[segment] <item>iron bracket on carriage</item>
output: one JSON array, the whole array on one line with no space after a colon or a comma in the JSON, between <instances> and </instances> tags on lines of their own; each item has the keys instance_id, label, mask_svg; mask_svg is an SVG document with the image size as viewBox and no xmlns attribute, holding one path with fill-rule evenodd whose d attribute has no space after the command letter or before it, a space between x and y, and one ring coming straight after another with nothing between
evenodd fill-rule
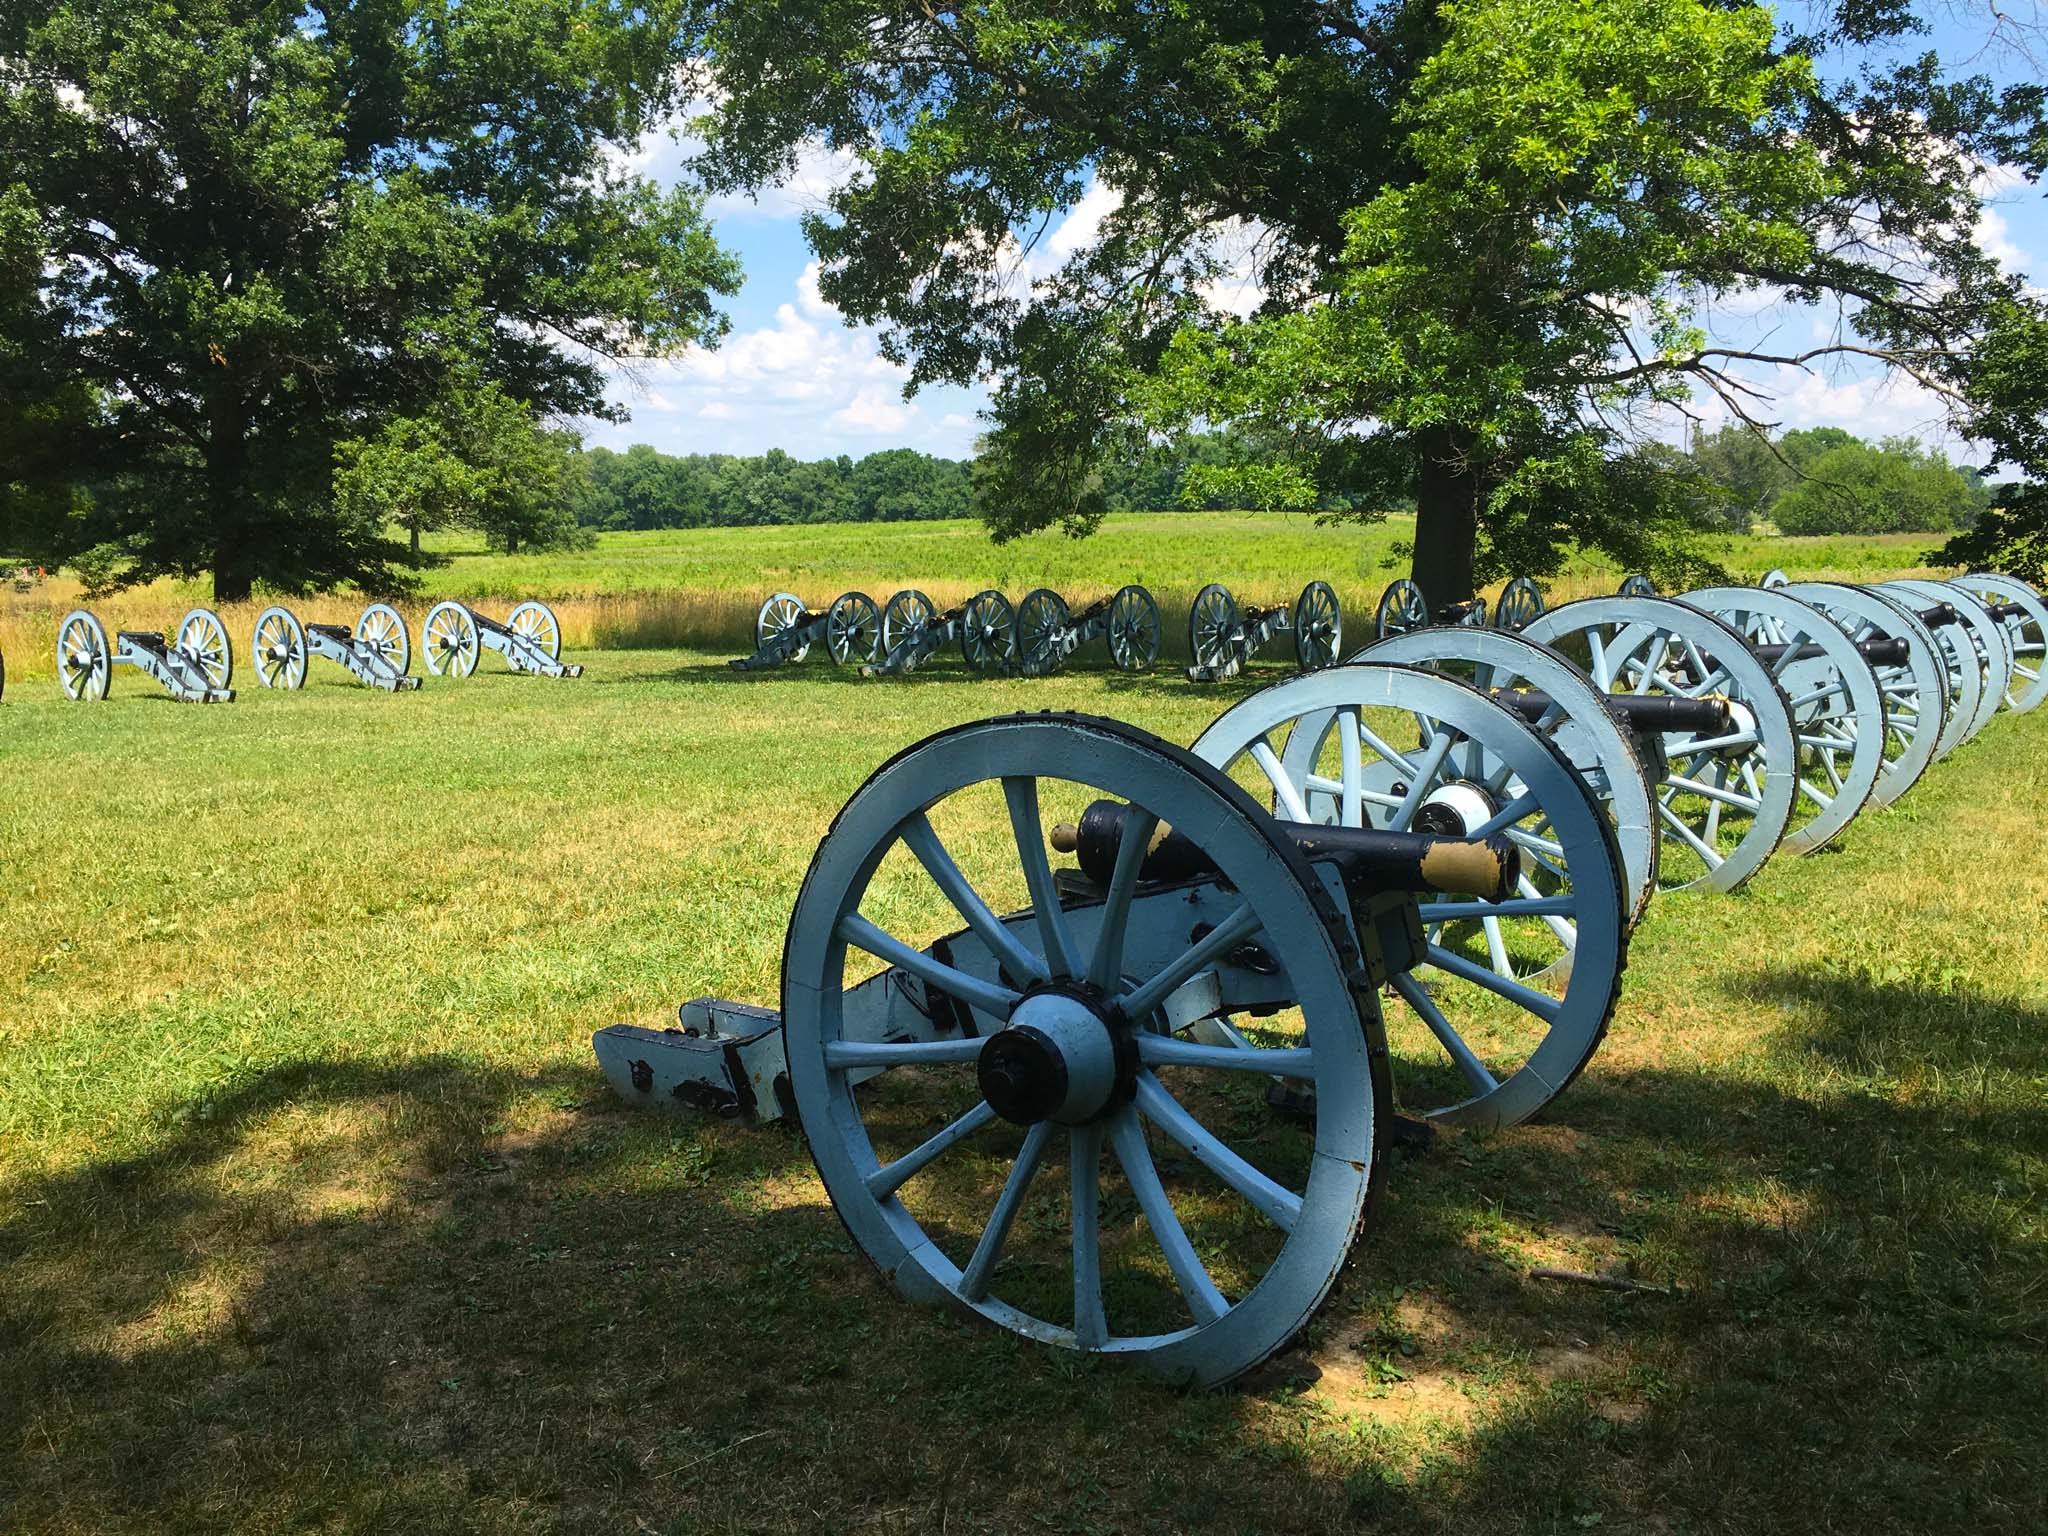
<instances>
[{"instance_id":1,"label":"iron bracket on carriage","mask_svg":"<svg viewBox=\"0 0 2048 1536\"><path fill-rule=\"evenodd\" d=\"M171 697L185 703L232 702L233 653L224 623L211 609L196 608L187 613L174 632L119 631L111 642L103 625L89 610L74 610L59 624L56 653L59 684L66 697L79 701L102 700L108 696L113 666L128 665L154 679Z\"/></svg>"},{"instance_id":2,"label":"iron bracket on carriage","mask_svg":"<svg viewBox=\"0 0 2048 1536\"><path fill-rule=\"evenodd\" d=\"M1239 606L1228 588L1216 582L1202 588L1191 605L1188 624L1190 663L1185 674L1191 682L1211 683L1235 676L1278 634L1294 636L1296 665L1307 672L1335 663L1342 649L1342 607L1330 584L1316 579L1303 588L1293 604Z\"/></svg>"},{"instance_id":3,"label":"iron bracket on carriage","mask_svg":"<svg viewBox=\"0 0 2048 1536\"><path fill-rule=\"evenodd\" d=\"M502 623L453 600L440 602L430 609L422 626L422 650L431 675L465 679L475 673L482 651L489 650L502 656L512 671L557 678L574 678L582 675L582 665L561 662L561 630L557 617L547 604L531 600L519 603Z\"/></svg>"}]
</instances>

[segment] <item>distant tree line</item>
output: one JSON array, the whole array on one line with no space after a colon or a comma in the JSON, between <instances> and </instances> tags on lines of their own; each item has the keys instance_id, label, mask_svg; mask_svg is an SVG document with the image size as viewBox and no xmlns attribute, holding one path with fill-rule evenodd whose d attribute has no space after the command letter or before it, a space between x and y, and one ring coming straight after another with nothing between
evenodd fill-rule
<instances>
[{"instance_id":1,"label":"distant tree line","mask_svg":"<svg viewBox=\"0 0 2048 1536\"><path fill-rule=\"evenodd\" d=\"M1970 528L1993 504L1992 490L1974 469L1951 463L1945 454L1910 437L1887 437L1874 444L1835 427L1794 430L1771 439L1737 423L1698 435L1688 450L1652 448L1662 467L1690 480L1689 509L1697 527L1743 533L1765 524L1783 534L1861 534L1950 531Z\"/></svg>"},{"instance_id":2,"label":"distant tree line","mask_svg":"<svg viewBox=\"0 0 2048 1536\"><path fill-rule=\"evenodd\" d=\"M805 461L777 448L757 457L714 453L670 455L640 443L621 452L599 447L581 454L584 473L575 483L575 517L585 528L606 531L812 523L913 521L977 515L975 461L941 458L903 447L866 454ZM1260 446L1233 434L1214 433L1154 444L1103 469L1105 505L1114 512L1240 508L1244 475L1265 458ZM1310 502L1310 510L1348 509L1352 503L1340 496Z\"/></svg>"}]
</instances>

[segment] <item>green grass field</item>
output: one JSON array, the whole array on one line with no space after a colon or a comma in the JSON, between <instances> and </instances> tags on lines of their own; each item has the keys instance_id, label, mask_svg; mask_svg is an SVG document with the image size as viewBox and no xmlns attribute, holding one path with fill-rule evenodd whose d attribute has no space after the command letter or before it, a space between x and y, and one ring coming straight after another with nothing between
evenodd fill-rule
<instances>
[{"instance_id":1,"label":"green grass field","mask_svg":"<svg viewBox=\"0 0 2048 1536\"><path fill-rule=\"evenodd\" d=\"M590 1058L590 1032L615 1021L657 1022L698 992L773 1003L786 913L825 824L876 763L931 729L1007 709L1091 709L1187 741L1235 692L1089 667L1041 682L967 682L957 666L874 685L817 663L749 679L706 651L583 653L587 676L555 684L494 671L393 699L318 663L306 691L182 709L126 673L106 705L67 706L47 680L9 688L0 722L0 1531L1531 1531L2041 1531L2048 1516L2048 860L2048 713L1998 719L1891 810L1863 815L1834 852L1774 862L1743 894L1659 897L1635 938L1623 1002L1602 1055L1541 1123L1395 1155L1388 1202L1302 1347L1240 1390L1193 1396L905 1305L851 1249L791 1128L639 1117L616 1104ZM1671 1295L1622 1294L1531 1279L1537 1264L1626 1273ZM767 566L701 578L822 591L854 583Z\"/></svg>"}]
</instances>

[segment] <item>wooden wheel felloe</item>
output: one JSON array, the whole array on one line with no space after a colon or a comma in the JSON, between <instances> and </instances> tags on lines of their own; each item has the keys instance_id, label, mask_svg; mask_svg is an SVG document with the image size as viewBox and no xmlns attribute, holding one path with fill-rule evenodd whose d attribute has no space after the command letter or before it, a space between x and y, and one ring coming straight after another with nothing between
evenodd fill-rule
<instances>
[{"instance_id":1,"label":"wooden wheel felloe","mask_svg":"<svg viewBox=\"0 0 2048 1536\"><path fill-rule=\"evenodd\" d=\"M75 701L102 701L108 696L112 662L112 650L105 630L96 616L85 610L74 610L60 623L56 647L57 674L60 687L66 697Z\"/></svg>"},{"instance_id":2,"label":"wooden wheel felloe","mask_svg":"<svg viewBox=\"0 0 2048 1536\"><path fill-rule=\"evenodd\" d=\"M303 625L291 610L273 605L259 615L252 634L251 651L260 683L267 688L295 690L304 686L309 662L308 643Z\"/></svg>"},{"instance_id":3,"label":"wooden wheel felloe","mask_svg":"<svg viewBox=\"0 0 2048 1536\"><path fill-rule=\"evenodd\" d=\"M1342 652L1342 623L1341 606L1333 588L1325 581L1315 580L1308 583L1298 596L1292 614L1297 660L1303 670L1314 670L1334 664Z\"/></svg>"},{"instance_id":4,"label":"wooden wheel felloe","mask_svg":"<svg viewBox=\"0 0 2048 1536\"><path fill-rule=\"evenodd\" d=\"M466 606L452 601L443 601L430 610L422 626L422 645L425 662L430 675L466 679L475 672L481 652L480 636L474 617Z\"/></svg>"},{"instance_id":5,"label":"wooden wheel felloe","mask_svg":"<svg viewBox=\"0 0 2048 1536\"><path fill-rule=\"evenodd\" d=\"M971 598L962 613L959 640L963 658L971 669L980 675L990 675L1004 670L1013 653L1013 631L1015 616L1011 604L1001 592L989 588Z\"/></svg>"},{"instance_id":6,"label":"wooden wheel felloe","mask_svg":"<svg viewBox=\"0 0 2048 1536\"><path fill-rule=\"evenodd\" d=\"M174 647L196 665L212 688L224 690L231 685L233 669L232 649L225 624L213 610L196 607L185 615L175 633Z\"/></svg>"},{"instance_id":7,"label":"wooden wheel felloe","mask_svg":"<svg viewBox=\"0 0 2048 1536\"><path fill-rule=\"evenodd\" d=\"M1107 642L1112 661L1118 670L1129 672L1146 670L1159 660L1163 628L1157 603L1145 586L1131 584L1120 588L1111 601L1108 617Z\"/></svg>"},{"instance_id":8,"label":"wooden wheel felloe","mask_svg":"<svg viewBox=\"0 0 2048 1536\"><path fill-rule=\"evenodd\" d=\"M827 649L834 662L839 665L872 663L880 656L881 626L879 609L870 596L860 591L849 591L836 598L828 611L827 628Z\"/></svg>"},{"instance_id":9,"label":"wooden wheel felloe","mask_svg":"<svg viewBox=\"0 0 2048 1536\"><path fill-rule=\"evenodd\" d=\"M1383 640L1391 636L1426 627L1432 622L1427 602L1419 586L1411 580L1403 578L1390 583L1383 591L1375 612L1375 638Z\"/></svg>"}]
</instances>

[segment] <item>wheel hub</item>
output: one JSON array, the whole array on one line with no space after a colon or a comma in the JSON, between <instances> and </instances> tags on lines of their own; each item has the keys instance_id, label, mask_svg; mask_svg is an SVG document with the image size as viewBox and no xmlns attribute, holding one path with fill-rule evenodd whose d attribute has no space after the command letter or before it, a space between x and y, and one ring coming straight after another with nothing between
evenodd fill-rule
<instances>
[{"instance_id":1,"label":"wheel hub","mask_svg":"<svg viewBox=\"0 0 2048 1536\"><path fill-rule=\"evenodd\" d=\"M1024 1127L1051 1120L1070 1125L1091 1120L1117 1097L1123 1065L1118 1036L1110 1022L1087 998L1066 991L1042 991L1027 996L1016 1006L1006 1027L987 1038L977 1060L977 1082L983 1097L1002 1118Z\"/></svg>"},{"instance_id":2,"label":"wheel hub","mask_svg":"<svg viewBox=\"0 0 2048 1536\"><path fill-rule=\"evenodd\" d=\"M1463 780L1440 786L1425 798L1414 819L1412 830L1441 836L1464 838L1493 819L1499 808L1492 795L1476 784Z\"/></svg>"}]
</instances>

